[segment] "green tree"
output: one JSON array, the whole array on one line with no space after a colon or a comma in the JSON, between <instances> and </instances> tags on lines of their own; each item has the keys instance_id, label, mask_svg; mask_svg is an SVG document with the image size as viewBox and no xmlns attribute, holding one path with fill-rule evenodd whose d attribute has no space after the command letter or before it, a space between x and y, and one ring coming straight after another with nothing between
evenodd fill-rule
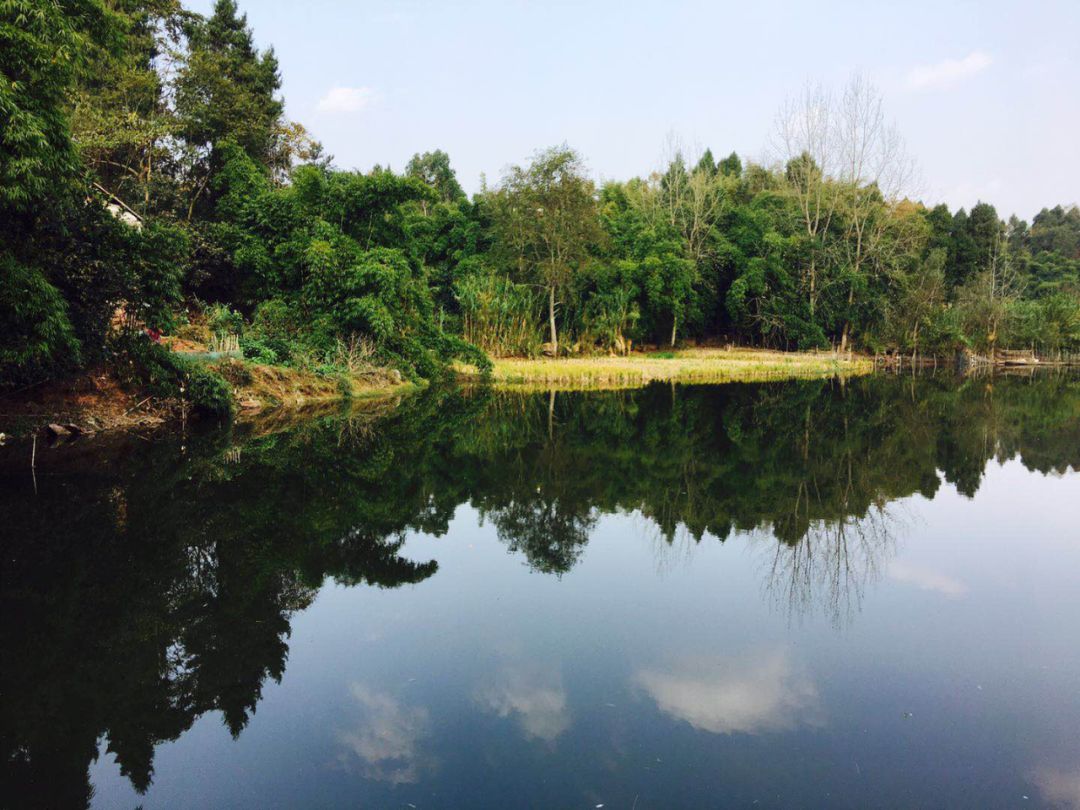
<instances>
[{"instance_id":1,"label":"green tree","mask_svg":"<svg viewBox=\"0 0 1080 810\"><path fill-rule=\"evenodd\" d=\"M435 189L442 201L449 202L464 200L466 196L450 164L449 156L442 150L415 154L407 164L405 172L407 176L418 178Z\"/></svg>"},{"instance_id":2,"label":"green tree","mask_svg":"<svg viewBox=\"0 0 1080 810\"><path fill-rule=\"evenodd\" d=\"M574 276L588 257L590 249L599 237L593 184L586 175L584 165L579 155L564 145L538 152L528 167L513 166L504 176L498 188L489 193L489 204L497 238L505 259L522 278L546 289L550 350L554 354L558 353L557 309Z\"/></svg>"},{"instance_id":3,"label":"green tree","mask_svg":"<svg viewBox=\"0 0 1080 810\"><path fill-rule=\"evenodd\" d=\"M282 100L277 94L281 84L277 60L272 49L260 53L255 47L253 35L244 15L239 14L235 0L216 0L212 16L207 19L190 15L185 29L189 49L176 80L175 92L180 131L185 143L185 183L188 196L188 219L211 184L212 178L223 162L219 147L227 140L235 142L259 165L269 170L274 161L274 150L284 125Z\"/></svg>"}]
</instances>

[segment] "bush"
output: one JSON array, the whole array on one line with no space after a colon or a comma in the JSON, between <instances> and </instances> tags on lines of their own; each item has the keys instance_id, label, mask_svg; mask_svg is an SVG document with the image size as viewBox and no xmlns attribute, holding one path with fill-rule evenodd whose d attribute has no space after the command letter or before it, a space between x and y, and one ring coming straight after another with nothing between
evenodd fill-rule
<instances>
[{"instance_id":1,"label":"bush","mask_svg":"<svg viewBox=\"0 0 1080 810\"><path fill-rule=\"evenodd\" d=\"M39 379L60 369L75 367L80 361L80 346L69 319L66 303L55 287L36 269L25 266L8 257L0 257L0 382L10 384Z\"/></svg>"},{"instance_id":2,"label":"bush","mask_svg":"<svg viewBox=\"0 0 1080 810\"><path fill-rule=\"evenodd\" d=\"M251 326L246 331L241 343L244 350L245 357L264 364L290 364L297 353L299 329L295 317L295 309L282 299L271 299L260 304L255 311Z\"/></svg>"},{"instance_id":3,"label":"bush","mask_svg":"<svg viewBox=\"0 0 1080 810\"><path fill-rule=\"evenodd\" d=\"M178 357L167 349L140 336L121 339L115 346L114 364L121 380L130 385L135 385L158 397L184 400L201 413L229 415L233 412L233 398L229 384L220 374L197 362Z\"/></svg>"},{"instance_id":4,"label":"bush","mask_svg":"<svg viewBox=\"0 0 1080 810\"><path fill-rule=\"evenodd\" d=\"M278 353L269 343L266 339L255 337L244 337L240 343L245 359L264 365L278 365L281 359Z\"/></svg>"},{"instance_id":5,"label":"bush","mask_svg":"<svg viewBox=\"0 0 1080 810\"><path fill-rule=\"evenodd\" d=\"M213 335L217 336L242 334L244 327L244 321L242 315L224 304L211 304L206 311L206 317L207 323Z\"/></svg>"},{"instance_id":6,"label":"bush","mask_svg":"<svg viewBox=\"0 0 1080 810\"><path fill-rule=\"evenodd\" d=\"M177 364L185 378L186 390L186 398L196 410L208 414L231 415L233 411L233 399L231 389L227 381L220 375L207 367L191 361L181 361Z\"/></svg>"},{"instance_id":7,"label":"bush","mask_svg":"<svg viewBox=\"0 0 1080 810\"><path fill-rule=\"evenodd\" d=\"M240 387L248 385L253 381L252 373L250 368L246 363L236 360L226 360L215 364L210 367L214 372L218 374L228 382L232 387Z\"/></svg>"}]
</instances>

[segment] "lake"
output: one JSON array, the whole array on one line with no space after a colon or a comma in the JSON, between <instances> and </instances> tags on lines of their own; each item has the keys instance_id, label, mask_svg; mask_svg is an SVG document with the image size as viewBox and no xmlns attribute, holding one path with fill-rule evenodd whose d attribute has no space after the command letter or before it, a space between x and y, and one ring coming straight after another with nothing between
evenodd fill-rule
<instances>
[{"instance_id":1,"label":"lake","mask_svg":"<svg viewBox=\"0 0 1080 810\"><path fill-rule=\"evenodd\" d=\"M712 386L655 385L635 391L518 394L486 390L429 389L391 408L247 425L199 425L185 435L99 437L52 449L39 445L33 474L27 444L1 447L3 806L134 808L416 807L1079 808L1080 784L1080 377L1045 374L1031 377L873 376L847 380Z\"/></svg>"}]
</instances>

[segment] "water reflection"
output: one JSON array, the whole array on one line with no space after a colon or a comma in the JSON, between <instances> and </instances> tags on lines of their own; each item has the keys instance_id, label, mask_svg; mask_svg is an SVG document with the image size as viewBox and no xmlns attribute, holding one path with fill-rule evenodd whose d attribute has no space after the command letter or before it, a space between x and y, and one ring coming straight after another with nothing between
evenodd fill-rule
<instances>
[{"instance_id":1,"label":"water reflection","mask_svg":"<svg viewBox=\"0 0 1080 810\"><path fill-rule=\"evenodd\" d=\"M347 769L359 761L363 777L393 784L411 784L417 782L423 774L434 768L434 760L422 750L425 739L430 736L430 718L426 708L406 705L388 693L380 692L355 682L351 688L351 695L360 712L354 730L340 732L339 738L345 750L341 760Z\"/></svg>"},{"instance_id":2,"label":"water reflection","mask_svg":"<svg viewBox=\"0 0 1080 810\"><path fill-rule=\"evenodd\" d=\"M819 604L836 626L847 622L857 613L866 588L878 580L890 561L905 527L896 509L888 505L875 504L860 516L808 522L805 534L795 542L777 543L768 535L764 536L766 566L765 589L775 604L794 618L810 614Z\"/></svg>"},{"instance_id":3,"label":"water reflection","mask_svg":"<svg viewBox=\"0 0 1080 810\"><path fill-rule=\"evenodd\" d=\"M882 576L958 599L965 584L949 574L890 562L904 524L892 502L917 492L932 498L944 479L969 496L977 490L988 460L1019 457L1030 470L1059 473L1080 466L1080 387L1074 378L1047 376L1028 380L869 379L760 386L652 387L640 391L531 397L479 391L429 391L385 415L322 418L297 426L221 429L186 441L98 440L38 455L36 493L20 446L0 447L0 513L4 514L0 712L5 793L40 806L85 806L92 795L87 773L102 738L133 786L144 792L153 780L155 747L180 736L206 712L219 712L232 735L240 735L258 706L266 682L280 680L287 665L292 616L306 608L327 577L352 586L387 588L423 582L438 572L434 561L404 559L401 546L410 531L444 535L457 506L469 502L509 550L538 573L562 575L577 565L602 514L633 511L666 546L682 535L694 544L722 542L737 532L756 532L763 562L762 584L772 599L796 616L821 607L838 622L854 614L866 589ZM635 680L667 714L714 733L750 732L816 722L814 686L784 652L643 670ZM357 723L340 733L345 758L370 778L407 785L433 766L422 750L431 725L425 709L359 684L351 692ZM476 688L475 701L483 710L514 722L524 738L552 743L573 724L560 674L507 667ZM1056 795L1068 796L1068 775L1043 780Z\"/></svg>"},{"instance_id":4,"label":"water reflection","mask_svg":"<svg viewBox=\"0 0 1080 810\"><path fill-rule=\"evenodd\" d=\"M1069 771L1046 767L1041 767L1034 770L1031 777L1042 796L1051 806L1065 810L1080 810L1080 767L1074 770Z\"/></svg>"},{"instance_id":5,"label":"water reflection","mask_svg":"<svg viewBox=\"0 0 1080 810\"><path fill-rule=\"evenodd\" d=\"M967 594L968 588L964 582L957 578L936 570L922 566L893 560L888 569L888 576L898 582L911 585L921 590L936 593L951 599L957 599Z\"/></svg>"},{"instance_id":6,"label":"water reflection","mask_svg":"<svg viewBox=\"0 0 1080 810\"><path fill-rule=\"evenodd\" d=\"M553 670L543 670L523 664L502 666L495 674L490 683L484 685L476 693L477 704L484 710L502 718L513 717L526 740L540 740L551 744L571 726L571 716L561 674Z\"/></svg>"},{"instance_id":7,"label":"water reflection","mask_svg":"<svg viewBox=\"0 0 1080 810\"><path fill-rule=\"evenodd\" d=\"M822 725L824 721L817 688L808 675L797 667L787 649L756 650L736 657L689 660L672 669L658 670L645 669L637 673L634 679L665 714L688 723L697 729L718 734L747 733L751 734L789 730L801 724Z\"/></svg>"}]
</instances>

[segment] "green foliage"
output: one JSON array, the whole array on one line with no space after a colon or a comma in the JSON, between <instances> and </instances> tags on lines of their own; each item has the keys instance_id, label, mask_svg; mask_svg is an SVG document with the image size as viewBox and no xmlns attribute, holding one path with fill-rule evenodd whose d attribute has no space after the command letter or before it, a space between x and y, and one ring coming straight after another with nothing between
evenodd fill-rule
<instances>
[{"instance_id":1,"label":"green foliage","mask_svg":"<svg viewBox=\"0 0 1080 810\"><path fill-rule=\"evenodd\" d=\"M80 360L80 345L69 319L65 301L56 288L49 283L37 269L18 264L14 259L0 254L0 384L9 385L38 379L46 375L77 366Z\"/></svg>"},{"instance_id":2,"label":"green foliage","mask_svg":"<svg viewBox=\"0 0 1080 810\"><path fill-rule=\"evenodd\" d=\"M241 314L225 304L216 303L209 306L204 313L208 326L214 336L219 337L229 335L241 335L244 330L244 320Z\"/></svg>"},{"instance_id":3,"label":"green foliage","mask_svg":"<svg viewBox=\"0 0 1080 810\"><path fill-rule=\"evenodd\" d=\"M217 372L200 362L183 358L163 347L139 336L119 338L114 344L115 364L123 380L159 397L182 400L199 412L217 415L230 415L235 407L229 383Z\"/></svg>"},{"instance_id":4,"label":"green foliage","mask_svg":"<svg viewBox=\"0 0 1080 810\"><path fill-rule=\"evenodd\" d=\"M86 66L91 50L97 45L116 46L117 19L100 0L54 0L48 3L31 0L5 0L0 6L0 206L24 209L69 183L78 171L77 153L71 140L66 100L68 92Z\"/></svg>"},{"instance_id":5,"label":"green foliage","mask_svg":"<svg viewBox=\"0 0 1080 810\"><path fill-rule=\"evenodd\" d=\"M181 300L183 271L190 257L190 241L186 231L173 223L158 220L140 229L123 228L122 232L125 243L124 257L125 277L121 283L121 294L126 304L148 325L166 329L173 325L174 313Z\"/></svg>"},{"instance_id":6,"label":"green foliage","mask_svg":"<svg viewBox=\"0 0 1080 810\"><path fill-rule=\"evenodd\" d=\"M176 84L176 106L183 136L192 145L213 147L230 138L255 159L267 164L270 160L284 105L276 95L281 83L277 61L272 50L259 54L255 49L251 30L247 27L246 15L239 14L235 0L217 0L208 20L191 14L188 18L185 32L190 48Z\"/></svg>"},{"instance_id":7,"label":"green foliage","mask_svg":"<svg viewBox=\"0 0 1080 810\"><path fill-rule=\"evenodd\" d=\"M186 386L184 393L185 398L197 410L208 414L231 415L234 407L231 389L227 381L218 373L194 361L174 362Z\"/></svg>"},{"instance_id":8,"label":"green foliage","mask_svg":"<svg viewBox=\"0 0 1080 810\"><path fill-rule=\"evenodd\" d=\"M600 238L593 185L578 154L564 145L538 152L528 167L513 166L509 169L498 188L489 194L488 204L492 216L497 257L504 268L517 275L520 281L546 288L550 340L556 352L558 345L556 315L559 299L589 256L590 250Z\"/></svg>"},{"instance_id":9,"label":"green foliage","mask_svg":"<svg viewBox=\"0 0 1080 810\"><path fill-rule=\"evenodd\" d=\"M405 172L407 176L417 178L435 190L443 202L452 202L464 200L466 196L456 177L455 173L450 164L449 156L442 150L414 155L407 164Z\"/></svg>"},{"instance_id":10,"label":"green foliage","mask_svg":"<svg viewBox=\"0 0 1080 810\"><path fill-rule=\"evenodd\" d=\"M496 356L522 355L535 357L540 347L540 320L538 314L542 308L536 288L518 283L478 262L472 262L470 269L455 284L456 299L462 314L462 332L465 339L485 351Z\"/></svg>"},{"instance_id":11,"label":"green foliage","mask_svg":"<svg viewBox=\"0 0 1080 810\"><path fill-rule=\"evenodd\" d=\"M838 348L947 354L964 347L987 352L1011 345L1067 354L1077 350L1073 315L1080 299L1080 209L1044 208L1028 224L1014 217L1004 223L990 203L955 212L888 197L880 187L805 153L779 168L676 151L658 173L595 189L581 157L566 145L543 150L470 201L441 149L415 154L401 175L379 165L367 172L334 170L300 124L286 120L276 56L255 47L255 37L234 0L217 0L209 17L184 10L177 0L0 2L0 265L6 286L0 294L0 386L102 362L111 327L172 329L183 306L204 300L213 335L240 335L245 356L259 362L336 368L339 344L369 341L374 362L396 366L411 377L439 377L454 359L547 351L624 352L632 345L675 345L682 338L716 339L779 348Z\"/></svg>"}]
</instances>

